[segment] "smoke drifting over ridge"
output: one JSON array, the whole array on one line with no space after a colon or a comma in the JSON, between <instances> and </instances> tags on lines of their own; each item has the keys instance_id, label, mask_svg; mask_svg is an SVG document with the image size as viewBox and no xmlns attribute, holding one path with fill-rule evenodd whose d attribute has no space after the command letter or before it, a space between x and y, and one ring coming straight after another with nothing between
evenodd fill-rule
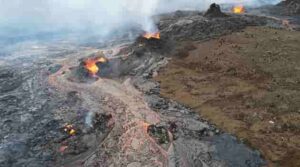
<instances>
[{"instance_id":1,"label":"smoke drifting over ridge","mask_svg":"<svg viewBox=\"0 0 300 167\"><path fill-rule=\"evenodd\" d=\"M87 30L91 32L95 32L99 35L103 36L108 35L114 30L117 30L123 28L129 28L137 25L145 31L156 31L154 24L151 19L151 15L178 10L190 9L205 10L212 2L221 3L238 3L250 5L261 5L280 2L280 0L206 0L124 0L54 0L9 0L0 0L0 37L10 31L21 33L34 33L44 31L51 32L59 30L76 31L82 31Z\"/></svg>"}]
</instances>

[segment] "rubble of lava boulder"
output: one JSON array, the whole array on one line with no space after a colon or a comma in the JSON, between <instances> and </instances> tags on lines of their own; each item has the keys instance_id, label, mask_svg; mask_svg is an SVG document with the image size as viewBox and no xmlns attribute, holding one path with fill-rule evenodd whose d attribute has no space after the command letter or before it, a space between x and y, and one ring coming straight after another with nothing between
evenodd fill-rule
<instances>
[{"instance_id":1,"label":"rubble of lava boulder","mask_svg":"<svg viewBox=\"0 0 300 167\"><path fill-rule=\"evenodd\" d=\"M300 15L300 1L298 0L283 0L285 1L281 1L278 5L277 3L277 7L280 7L282 11L282 14L293 15Z\"/></svg>"},{"instance_id":2,"label":"rubble of lava boulder","mask_svg":"<svg viewBox=\"0 0 300 167\"><path fill-rule=\"evenodd\" d=\"M170 41L200 40L204 40L216 37L234 32L239 31L248 26L270 26L281 27L281 21L275 20L267 17L251 15L239 15L226 13L227 17L205 17L205 14L199 12L191 11L177 11L170 14L164 14L157 16L156 20L160 20L158 26L162 35L166 37ZM213 7L213 13L219 13L217 9L217 7ZM207 11L210 13L210 10Z\"/></svg>"},{"instance_id":3,"label":"rubble of lava boulder","mask_svg":"<svg viewBox=\"0 0 300 167\"><path fill-rule=\"evenodd\" d=\"M219 162L211 157L218 158L234 166L238 166L249 160L254 163L249 166L259 166L265 163L256 151L248 149L244 144L240 144L234 137L225 134L215 137L221 133L218 129L187 108L175 102L159 97L159 86L148 79L163 65L172 54L178 41L193 40L204 40L226 34L235 31L239 31L247 26L276 25L280 23L268 18L248 15L229 15L225 17L210 17L214 16L223 16L217 5L212 5L210 10L205 14L196 11L182 11L156 16L158 28L161 34L161 39L147 39L140 37L131 45L124 49L119 54L131 54L127 57L113 58L104 63L95 64L101 69L95 74L99 77L113 78L117 79L134 76L133 81L136 88L145 94L145 100L151 108L161 114L164 120L160 125L150 125L147 130L151 137L161 144L169 144L172 136L177 153L172 157L178 162L184 158L192 165L199 166L203 164L215 165ZM97 147L105 138L113 126L113 116L109 114L98 113L90 116L91 127L86 127L86 118L89 118L89 112L82 105L82 100L76 91L62 93L51 87L47 82L49 75L56 73L62 66L44 63L39 64L39 68L33 67L17 70L12 66L0 70L0 114L1 118L0 123L0 166L40 166L47 165L54 166L58 164L71 164L80 158L82 154L91 154L91 152L100 152ZM71 68L72 73L68 77L69 81L83 83L98 80L87 71L84 65L85 59L80 59L77 66ZM243 152L239 160L235 160L233 156ZM211 152L210 148L216 144L216 149ZM69 122L65 122L63 115L68 118ZM92 54L87 57L98 56ZM201 157L195 160L195 156ZM226 148L227 143L230 147Z\"/></svg>"}]
</instances>

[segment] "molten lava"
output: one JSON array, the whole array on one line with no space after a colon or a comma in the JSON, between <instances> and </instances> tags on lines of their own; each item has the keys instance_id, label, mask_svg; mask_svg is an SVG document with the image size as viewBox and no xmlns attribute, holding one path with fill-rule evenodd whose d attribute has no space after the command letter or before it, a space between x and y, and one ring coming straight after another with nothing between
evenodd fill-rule
<instances>
[{"instance_id":1,"label":"molten lava","mask_svg":"<svg viewBox=\"0 0 300 167\"><path fill-rule=\"evenodd\" d=\"M97 63L103 63L107 62L107 59L103 57L98 57L94 58L89 58L84 61L84 66L88 71L88 72L94 76L98 73L99 69L99 66L98 68Z\"/></svg>"},{"instance_id":2,"label":"molten lava","mask_svg":"<svg viewBox=\"0 0 300 167\"><path fill-rule=\"evenodd\" d=\"M64 131L70 135L71 135L71 136L76 134L76 130L74 129L73 125L69 124L66 124L64 127Z\"/></svg>"},{"instance_id":3,"label":"molten lava","mask_svg":"<svg viewBox=\"0 0 300 167\"><path fill-rule=\"evenodd\" d=\"M245 7L242 5L236 5L238 6L234 6L232 9L232 12L236 14L240 14L245 13Z\"/></svg>"},{"instance_id":4,"label":"molten lava","mask_svg":"<svg viewBox=\"0 0 300 167\"><path fill-rule=\"evenodd\" d=\"M143 37L147 39L160 39L160 34L161 33L157 32L152 33L148 32L144 34Z\"/></svg>"}]
</instances>

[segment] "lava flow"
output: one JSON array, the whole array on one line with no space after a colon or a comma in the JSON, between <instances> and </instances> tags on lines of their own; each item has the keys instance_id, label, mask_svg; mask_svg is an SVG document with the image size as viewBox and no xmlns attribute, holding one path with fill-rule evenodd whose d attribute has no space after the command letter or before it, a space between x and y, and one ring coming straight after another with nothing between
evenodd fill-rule
<instances>
[{"instance_id":1,"label":"lava flow","mask_svg":"<svg viewBox=\"0 0 300 167\"><path fill-rule=\"evenodd\" d=\"M99 72L99 68L97 64L98 63L103 63L107 62L107 59L103 57L98 57L94 58L89 58L84 61L84 66L92 76L94 76Z\"/></svg>"},{"instance_id":2,"label":"lava flow","mask_svg":"<svg viewBox=\"0 0 300 167\"><path fill-rule=\"evenodd\" d=\"M236 14L241 14L245 13L245 7L242 5L236 5L238 6L234 6L232 9L232 12Z\"/></svg>"},{"instance_id":3,"label":"lava flow","mask_svg":"<svg viewBox=\"0 0 300 167\"><path fill-rule=\"evenodd\" d=\"M155 33L150 32L146 32L143 36L144 38L149 39L160 39L160 33L158 32L153 32Z\"/></svg>"}]
</instances>

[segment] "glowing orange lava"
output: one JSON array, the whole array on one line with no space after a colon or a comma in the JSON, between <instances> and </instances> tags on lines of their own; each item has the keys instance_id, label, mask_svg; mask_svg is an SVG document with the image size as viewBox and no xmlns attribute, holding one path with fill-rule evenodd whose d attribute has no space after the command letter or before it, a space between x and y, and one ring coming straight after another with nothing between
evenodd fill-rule
<instances>
[{"instance_id":1,"label":"glowing orange lava","mask_svg":"<svg viewBox=\"0 0 300 167\"><path fill-rule=\"evenodd\" d=\"M160 39L160 34L161 33L157 32L152 33L148 32L144 34L143 37L147 39Z\"/></svg>"},{"instance_id":2,"label":"glowing orange lava","mask_svg":"<svg viewBox=\"0 0 300 167\"><path fill-rule=\"evenodd\" d=\"M69 124L66 124L64 127L64 131L70 135L75 135L76 134L76 130L74 129L73 125Z\"/></svg>"},{"instance_id":3,"label":"glowing orange lava","mask_svg":"<svg viewBox=\"0 0 300 167\"><path fill-rule=\"evenodd\" d=\"M245 13L245 7L242 5L236 5L238 6L234 6L232 9L232 12L236 14L240 14Z\"/></svg>"},{"instance_id":4,"label":"glowing orange lava","mask_svg":"<svg viewBox=\"0 0 300 167\"><path fill-rule=\"evenodd\" d=\"M89 73L93 75L93 76L97 74L99 70L99 66L98 68L97 63L103 63L107 62L107 59L103 57L99 57L95 58L89 58L84 61L85 65L84 66L89 72Z\"/></svg>"}]
</instances>

